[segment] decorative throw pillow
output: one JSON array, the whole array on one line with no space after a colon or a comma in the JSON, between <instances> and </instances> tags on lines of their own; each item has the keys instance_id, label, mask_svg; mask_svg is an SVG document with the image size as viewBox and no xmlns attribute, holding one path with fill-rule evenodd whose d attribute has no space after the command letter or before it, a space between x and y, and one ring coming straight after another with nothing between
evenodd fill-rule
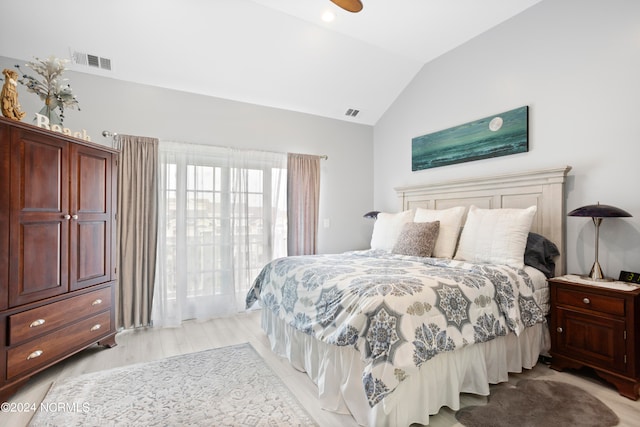
<instances>
[{"instance_id":1,"label":"decorative throw pillow","mask_svg":"<svg viewBox=\"0 0 640 427\"><path fill-rule=\"evenodd\" d=\"M393 253L411 256L426 257L431 257L438 237L440 224L438 220L433 222L415 222L405 223L401 232L392 251Z\"/></svg>"},{"instance_id":2,"label":"decorative throw pillow","mask_svg":"<svg viewBox=\"0 0 640 427\"><path fill-rule=\"evenodd\" d=\"M371 249L380 249L390 251L392 250L405 223L413 221L414 212L412 209L398 213L387 213L381 212L379 213L375 222L371 242Z\"/></svg>"},{"instance_id":3,"label":"decorative throw pillow","mask_svg":"<svg viewBox=\"0 0 640 427\"><path fill-rule=\"evenodd\" d=\"M527 239L537 209L536 205L525 209L506 208L502 209L481 209L471 205L461 235L455 259L466 261L508 265L520 269L524 268L524 252Z\"/></svg>"},{"instance_id":4,"label":"decorative throw pillow","mask_svg":"<svg viewBox=\"0 0 640 427\"><path fill-rule=\"evenodd\" d=\"M432 256L442 258L452 258L454 255L459 236L466 207L461 206L438 210L421 208L417 208L414 218L414 222L425 222L440 221L439 233Z\"/></svg>"}]
</instances>

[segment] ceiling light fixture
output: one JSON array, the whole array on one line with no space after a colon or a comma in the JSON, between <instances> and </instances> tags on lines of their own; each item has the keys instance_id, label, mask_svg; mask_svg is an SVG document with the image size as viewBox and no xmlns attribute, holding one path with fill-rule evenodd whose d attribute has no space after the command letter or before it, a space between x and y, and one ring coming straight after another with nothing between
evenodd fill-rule
<instances>
[{"instance_id":1,"label":"ceiling light fixture","mask_svg":"<svg viewBox=\"0 0 640 427\"><path fill-rule=\"evenodd\" d=\"M336 16L334 12L329 10L326 10L322 15L321 19L325 22L332 22L335 20Z\"/></svg>"},{"instance_id":2,"label":"ceiling light fixture","mask_svg":"<svg viewBox=\"0 0 640 427\"><path fill-rule=\"evenodd\" d=\"M362 2L359 0L331 0L332 2L340 7L345 10L355 13L361 11L363 7Z\"/></svg>"}]
</instances>

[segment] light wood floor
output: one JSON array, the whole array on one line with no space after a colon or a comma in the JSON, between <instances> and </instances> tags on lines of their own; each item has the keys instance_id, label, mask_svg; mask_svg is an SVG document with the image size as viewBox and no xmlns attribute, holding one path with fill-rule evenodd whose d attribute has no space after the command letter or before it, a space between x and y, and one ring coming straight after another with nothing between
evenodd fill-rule
<instances>
[{"instance_id":1,"label":"light wood floor","mask_svg":"<svg viewBox=\"0 0 640 427\"><path fill-rule=\"evenodd\" d=\"M53 381L86 373L218 347L250 342L267 363L283 380L302 404L321 426L356 426L355 421L350 416L334 414L321 409L317 401L317 388L306 375L293 369L288 363L271 352L267 338L261 329L259 311L203 322L185 322L180 328L153 328L123 331L115 337L119 345L110 349L94 346L36 375L10 399L10 403L25 403L39 405ZM640 400L634 401L620 396L613 387L586 373L561 373L550 369L540 362L535 368L524 373L510 375L510 382L516 383L521 379L527 378L548 379L570 383L585 389L608 405L621 419L620 426L637 426L640 422ZM0 412L0 426L13 427L26 426L33 415L32 412L10 413ZM443 407L438 414L430 417L430 426L459 426L452 410ZM487 401L485 397L471 395L462 395L462 406L483 404Z\"/></svg>"}]
</instances>

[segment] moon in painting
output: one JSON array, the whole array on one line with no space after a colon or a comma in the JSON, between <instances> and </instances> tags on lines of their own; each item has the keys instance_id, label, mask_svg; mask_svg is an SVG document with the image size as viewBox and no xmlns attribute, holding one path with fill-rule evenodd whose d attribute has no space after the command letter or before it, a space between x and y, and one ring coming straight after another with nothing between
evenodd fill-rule
<instances>
[{"instance_id":1,"label":"moon in painting","mask_svg":"<svg viewBox=\"0 0 640 427\"><path fill-rule=\"evenodd\" d=\"M502 126L503 122L503 119L500 117L496 117L492 119L489 124L489 129L494 132L499 130Z\"/></svg>"}]
</instances>

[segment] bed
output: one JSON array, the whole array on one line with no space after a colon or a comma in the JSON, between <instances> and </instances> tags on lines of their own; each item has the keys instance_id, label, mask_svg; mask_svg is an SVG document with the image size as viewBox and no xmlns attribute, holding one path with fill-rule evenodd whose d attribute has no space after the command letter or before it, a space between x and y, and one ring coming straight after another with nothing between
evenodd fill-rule
<instances>
[{"instance_id":1,"label":"bed","mask_svg":"<svg viewBox=\"0 0 640 427\"><path fill-rule=\"evenodd\" d=\"M564 186L570 167L566 167L400 188L395 188L401 204L398 213L380 213L374 227L370 249L337 254L282 258L265 265L247 296L248 307L258 301L262 307L262 325L276 354L287 358L296 369L306 372L318 387L318 393L323 409L340 413L350 413L361 426L407 426L413 423L429 424L429 415L437 413L443 405L458 410L460 393L489 394L489 384L507 381L509 373L532 368L549 347L549 334L545 317L548 311L547 277L565 273L564 246L565 195Z\"/></svg>"}]
</instances>

